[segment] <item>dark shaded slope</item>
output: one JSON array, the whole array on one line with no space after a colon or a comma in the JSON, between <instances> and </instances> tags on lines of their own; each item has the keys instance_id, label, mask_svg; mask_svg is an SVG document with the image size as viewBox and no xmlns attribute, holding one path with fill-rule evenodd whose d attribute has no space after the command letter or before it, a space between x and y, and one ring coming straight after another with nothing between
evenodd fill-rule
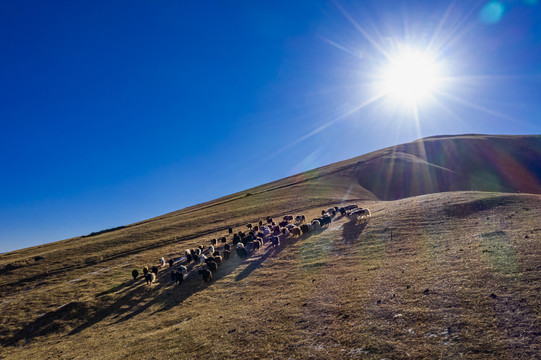
<instances>
[{"instance_id":1,"label":"dark shaded slope","mask_svg":"<svg viewBox=\"0 0 541 360\"><path fill-rule=\"evenodd\" d=\"M357 168L353 175L357 180L361 184L372 192L380 199L386 200L403 198L437 192L458 190L456 184L460 182L460 175L450 169L432 164L418 157L406 153L396 152L390 152L376 161L371 161Z\"/></svg>"},{"instance_id":2,"label":"dark shaded slope","mask_svg":"<svg viewBox=\"0 0 541 360\"><path fill-rule=\"evenodd\" d=\"M421 157L425 152L428 162L451 169L460 174L464 177L463 187L469 187L475 190L535 193L541 193L541 136L479 136L471 136L453 137L434 139L430 138L399 146L399 151L404 151Z\"/></svg>"},{"instance_id":3,"label":"dark shaded slope","mask_svg":"<svg viewBox=\"0 0 541 360\"><path fill-rule=\"evenodd\" d=\"M533 193L541 193L541 136L509 136L465 135L463 136L442 136L423 139L377 151L351 159L316 169L320 182L330 181L336 182L338 173L343 183L351 182L359 185L381 200L390 200L438 192L467 190Z\"/></svg>"}]
</instances>

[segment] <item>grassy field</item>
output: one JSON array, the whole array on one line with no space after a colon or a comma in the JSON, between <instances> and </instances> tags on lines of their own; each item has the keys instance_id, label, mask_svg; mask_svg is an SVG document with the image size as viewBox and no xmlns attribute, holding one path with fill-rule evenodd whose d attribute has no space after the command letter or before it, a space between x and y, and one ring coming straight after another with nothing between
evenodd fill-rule
<instances>
[{"instance_id":1,"label":"grassy field","mask_svg":"<svg viewBox=\"0 0 541 360\"><path fill-rule=\"evenodd\" d=\"M519 193L541 193L541 136L508 136L464 135L434 137L383 149L140 222L40 246L0 254L0 357L13 359L44 358L156 359L168 355L178 358L297 359L402 359L406 358L541 359L541 196ZM185 249L208 244L213 237L228 236L227 229L246 230L245 225L268 217L302 214L309 220L321 214L322 209L351 203L370 208L373 215L368 225L351 223L347 218L337 217L327 229L289 240L276 250L266 246L243 261L234 256L221 266L213 283L204 285L194 266L182 286L173 285L168 267L161 270L156 283L150 286L131 278L131 270L158 264L158 258L180 258Z\"/></svg>"},{"instance_id":2,"label":"grassy field","mask_svg":"<svg viewBox=\"0 0 541 360\"><path fill-rule=\"evenodd\" d=\"M157 282L149 287L141 279L131 280L131 269L156 264L159 257L179 257L185 248L208 243L212 237L226 235L229 224L238 229L267 215L277 216L302 213L310 220L324 208L340 204L344 189L320 188L312 183L310 188L296 189L279 197L270 197L266 191L240 194L91 237L74 239L0 255L1 358L100 358L107 359L172 357L176 358L301 359L335 359L339 358L396 359L409 358L528 359L541 357L541 196L503 193L460 192L439 193L392 201L373 201L360 190L349 199L372 210L373 217L367 225L353 224L346 218L336 218L327 229L289 241L277 250L266 246L243 261L234 256L219 268L215 281L207 285L193 272L181 286L171 283L168 268L161 270ZM299 200L289 201L294 193Z\"/></svg>"}]
</instances>

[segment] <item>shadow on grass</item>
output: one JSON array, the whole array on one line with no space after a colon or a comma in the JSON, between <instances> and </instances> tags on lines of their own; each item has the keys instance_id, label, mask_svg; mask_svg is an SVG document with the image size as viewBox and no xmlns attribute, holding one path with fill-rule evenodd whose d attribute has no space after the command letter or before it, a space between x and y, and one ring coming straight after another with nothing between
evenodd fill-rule
<instances>
[{"instance_id":1,"label":"shadow on grass","mask_svg":"<svg viewBox=\"0 0 541 360\"><path fill-rule=\"evenodd\" d=\"M154 284L148 286L142 276L135 280L129 280L110 289L96 295L97 300L93 303L75 302L67 304L59 309L46 314L26 326L3 344L10 345L15 345L17 341L61 331L69 324L73 328L67 335L74 335L102 321L111 316L115 323L122 323L142 313L155 305L161 305L158 311L165 311L181 304L193 295L205 289L212 284L203 282L197 271L201 264L185 264L188 268L188 274L180 286L175 284L171 279L171 271L177 267L161 269ZM235 281L241 281L262 265L269 257L278 255L286 248L313 235L318 234L326 229L326 228L295 238L290 238L274 249L268 241L261 255L253 252L247 260L239 259L233 250L230 259L225 260L214 275L213 282L221 279L230 274L243 264L250 263L235 277ZM117 293L122 291L122 295L113 301L109 300ZM80 319L87 319L83 324Z\"/></svg>"},{"instance_id":2,"label":"shadow on grass","mask_svg":"<svg viewBox=\"0 0 541 360\"><path fill-rule=\"evenodd\" d=\"M235 281L240 281L244 279L248 276L255 270L260 267L265 260L272 255L276 256L281 252L287 247L293 245L299 241L304 240L315 234L320 232L325 229L322 229L315 232L311 232L300 236L295 238L289 238L286 242L282 243L276 248L269 244L266 252L258 258L256 258L244 269L235 277Z\"/></svg>"},{"instance_id":3,"label":"shadow on grass","mask_svg":"<svg viewBox=\"0 0 541 360\"><path fill-rule=\"evenodd\" d=\"M267 241L266 245L266 251L258 257L253 257L258 253L252 253L248 259L242 261L233 251L230 259L223 262L214 275L212 283L204 283L197 273L199 265L192 265L186 278L180 286L174 284L170 279L171 269L162 270L159 274L156 284L149 286L140 281L140 284L103 310L96 312L93 318L73 330L69 334L75 334L103 320L110 315L114 315L115 323L119 323L129 320L155 305L162 305L158 311L165 311L181 304L193 295L205 289L214 282L223 278L230 274L243 264L251 260L250 264L235 277L235 281L241 281L247 277L271 256L276 256L287 247L325 230L323 229L295 238L291 238L275 249ZM155 295L150 300L141 305L149 296Z\"/></svg>"},{"instance_id":4,"label":"shadow on grass","mask_svg":"<svg viewBox=\"0 0 541 360\"><path fill-rule=\"evenodd\" d=\"M176 287L171 278L171 270L177 270L177 267L163 269L159 272L155 283L148 285L143 276L135 281L129 281L128 284L134 284L134 287L116 300L95 312L93 316L86 322L73 329L68 335L76 334L82 331L112 315L117 319L115 323L123 322L141 313L156 304L171 302L169 289L200 288L195 291L190 291L183 294L186 299L194 293L203 289L206 286L201 286L201 280L197 275L197 270L199 264L183 264L188 267L188 274L182 285ZM126 283L116 287L120 290L126 287ZM98 294L102 296L112 293L109 291ZM146 300L153 295L156 295L149 301Z\"/></svg>"},{"instance_id":5,"label":"shadow on grass","mask_svg":"<svg viewBox=\"0 0 541 360\"><path fill-rule=\"evenodd\" d=\"M133 318L156 305L160 305L159 311L165 311L181 304L193 295L204 290L214 282L221 279L230 274L247 261L239 258L233 250L230 260L225 260L213 276L213 281L205 284L197 272L201 265L191 263L188 269L188 274L181 285L175 285L170 278L171 268L164 269L159 272L156 282L151 285L147 285L142 277L134 283L133 281L127 282L135 286L113 302L98 310L88 320L71 331L69 335L76 334L100 322L109 316L113 316L114 323L121 323ZM242 278L246 277L271 255L277 253L279 249L268 248L262 256L252 261L242 273ZM105 291L102 295L111 294L111 291ZM124 284L118 286L119 289L124 288Z\"/></svg>"},{"instance_id":6,"label":"shadow on grass","mask_svg":"<svg viewBox=\"0 0 541 360\"><path fill-rule=\"evenodd\" d=\"M64 330L68 327L76 325L80 323L80 319L85 318L94 312L97 307L93 304L79 301L75 301L63 305L49 312L42 314L31 322L26 324L23 328L17 331L10 336L2 337L0 344L3 346L16 346L19 342L25 340L26 344L33 338L39 336L44 336Z\"/></svg>"},{"instance_id":7,"label":"shadow on grass","mask_svg":"<svg viewBox=\"0 0 541 360\"><path fill-rule=\"evenodd\" d=\"M117 292L124 289L125 288L129 285L132 285L137 280L130 280L132 281L127 281L114 287L110 289L97 294L96 297L96 298L113 293Z\"/></svg>"},{"instance_id":8,"label":"shadow on grass","mask_svg":"<svg viewBox=\"0 0 541 360\"><path fill-rule=\"evenodd\" d=\"M357 221L353 220L354 221L349 221L343 224L343 235L344 243L351 243L358 239L361 234L369 223L368 221L363 222L359 224Z\"/></svg>"},{"instance_id":9,"label":"shadow on grass","mask_svg":"<svg viewBox=\"0 0 541 360\"><path fill-rule=\"evenodd\" d=\"M183 236L176 236L153 243L136 246L130 242L130 250L117 251L113 254L104 255L98 258L86 258L83 262L79 262L75 264L68 264L53 268L49 267L45 270L39 273L20 278L15 281L2 284L2 296L8 296L13 294L32 283L58 275L112 261L126 257L126 256L138 254L142 252L159 248L202 237L219 232L225 232L230 227L240 227L245 225L245 221L241 223L233 223L215 228L207 229L191 234ZM304 206L269 215L272 217L278 217L292 213L299 213L317 206L325 207L336 203L335 199L327 201L323 201L309 206ZM198 211L221 204L222 203L217 203L184 212L184 214ZM0 273L3 272L14 271L22 267L10 267L3 270L0 269ZM361 198L354 198L347 201L353 201L362 200ZM148 222L152 220L147 220L136 224L140 225ZM238 197L224 202L228 202L240 199ZM292 186L290 183L284 187ZM264 192L271 191L266 189Z\"/></svg>"},{"instance_id":10,"label":"shadow on grass","mask_svg":"<svg viewBox=\"0 0 541 360\"><path fill-rule=\"evenodd\" d=\"M272 248L274 247L269 246L267 250L263 255L256 259L255 259L244 269L235 277L235 281L240 281L247 277L248 276L255 270L260 267L265 260L272 254L276 253L278 249Z\"/></svg>"}]
</instances>

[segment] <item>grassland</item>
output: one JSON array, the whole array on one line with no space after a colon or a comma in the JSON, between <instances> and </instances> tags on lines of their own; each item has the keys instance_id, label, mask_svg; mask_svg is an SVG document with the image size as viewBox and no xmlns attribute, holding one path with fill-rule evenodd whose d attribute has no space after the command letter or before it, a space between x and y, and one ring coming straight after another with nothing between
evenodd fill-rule
<instances>
[{"instance_id":1,"label":"grassland","mask_svg":"<svg viewBox=\"0 0 541 360\"><path fill-rule=\"evenodd\" d=\"M384 149L144 221L65 240L0 255L0 358L135 359L179 358L246 359L426 359L541 359L541 196L519 192L541 193L541 136L468 136L436 137ZM291 240L276 250L266 246L243 261L235 256L221 266L213 283L204 284L194 269L180 287L170 281L170 269L161 269L156 283L148 287L141 278L132 281L131 270L157 264L160 257L179 258L186 248L210 244L210 239L226 235L230 225L237 231L265 217L302 213L310 220L329 207L352 203L371 209L373 216L368 225L353 224L346 218L336 218L328 229Z\"/></svg>"},{"instance_id":2,"label":"grassland","mask_svg":"<svg viewBox=\"0 0 541 360\"><path fill-rule=\"evenodd\" d=\"M153 263L161 256L177 256L186 248L225 234L226 218L216 222L205 221L199 228L192 224L185 231L169 217L162 240L141 242L147 249L114 257L103 243L118 238L117 250L123 248L122 237L139 233L130 227L101 235L103 250L93 249L91 241L83 247L98 262L76 261L67 243L47 253L40 248L19 252L19 260L34 254L45 258L2 275L2 358L157 358L165 356L180 358L273 358L277 359L398 358L538 358L541 351L541 226L541 197L536 195L468 192L452 192L427 195L394 201L364 202L373 211L373 218L366 227L339 218L326 230L291 241L278 250L264 248L244 262L235 257L219 269L217 280L206 286L198 276L191 276L180 286L172 285L167 269L162 270L157 283L151 286L130 279L130 269ZM37 267L50 266L54 255L63 251L65 258L58 271L40 278ZM249 212L233 218L239 225L265 215ZM36 267L24 283L9 284L9 279ZM321 210L321 205L301 211L311 218ZM149 221L147 235L157 231ZM278 204L272 213L280 213Z\"/></svg>"}]
</instances>

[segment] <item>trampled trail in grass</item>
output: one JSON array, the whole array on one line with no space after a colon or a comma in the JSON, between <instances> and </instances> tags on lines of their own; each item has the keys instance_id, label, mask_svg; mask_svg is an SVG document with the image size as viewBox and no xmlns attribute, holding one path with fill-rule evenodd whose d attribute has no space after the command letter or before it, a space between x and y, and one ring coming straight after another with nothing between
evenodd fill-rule
<instances>
[{"instance_id":1,"label":"trampled trail in grass","mask_svg":"<svg viewBox=\"0 0 541 360\"><path fill-rule=\"evenodd\" d=\"M167 268L161 270L157 283L151 286L129 280L130 269L141 262L136 254L107 266L109 270L98 275L107 280L105 284L92 277L75 283L66 283L61 295L72 289L81 289L81 302L95 305L83 322L64 320L65 328L31 340L24 346L1 348L5 358L102 358L106 359L170 357L192 359L204 357L245 359L264 358L284 359L391 358L495 358L538 358L541 351L541 230L539 224L541 202L539 196L480 193L442 193L388 202L369 203L373 216L368 224L354 224L338 216L327 229L289 240L276 250L267 245L244 261L234 257L220 267L214 282L205 285L195 272L180 286L172 285ZM182 254L183 249L209 240L223 233L222 228L201 237L141 253L143 257L157 259L160 254ZM37 309L47 298L34 297L30 291L27 297ZM321 208L306 209L307 218L315 217Z\"/></svg>"}]
</instances>

